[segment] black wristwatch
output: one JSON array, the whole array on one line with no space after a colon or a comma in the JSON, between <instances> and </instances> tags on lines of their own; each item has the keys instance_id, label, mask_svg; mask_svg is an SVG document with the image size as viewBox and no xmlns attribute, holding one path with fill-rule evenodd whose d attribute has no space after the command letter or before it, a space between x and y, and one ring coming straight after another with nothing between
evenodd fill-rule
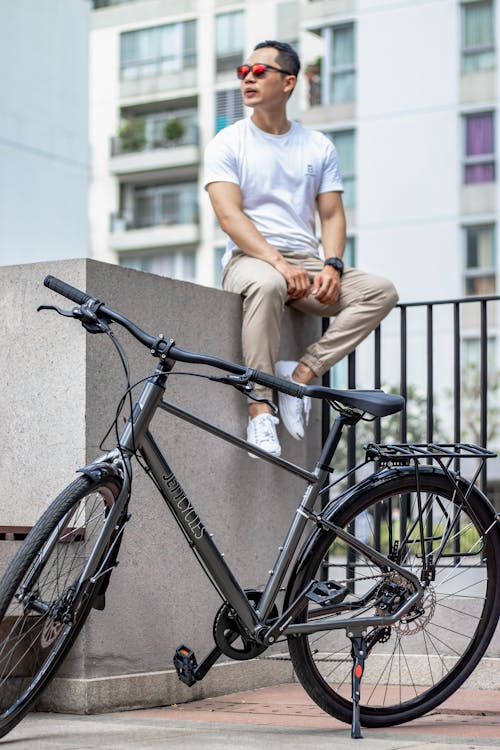
<instances>
[{"instance_id":1,"label":"black wristwatch","mask_svg":"<svg viewBox=\"0 0 500 750\"><path fill-rule=\"evenodd\" d=\"M341 277L342 276L344 271L344 265L343 261L339 258L335 257L329 257L331 258L326 258L324 262L324 265L329 265L333 266L339 273Z\"/></svg>"}]
</instances>

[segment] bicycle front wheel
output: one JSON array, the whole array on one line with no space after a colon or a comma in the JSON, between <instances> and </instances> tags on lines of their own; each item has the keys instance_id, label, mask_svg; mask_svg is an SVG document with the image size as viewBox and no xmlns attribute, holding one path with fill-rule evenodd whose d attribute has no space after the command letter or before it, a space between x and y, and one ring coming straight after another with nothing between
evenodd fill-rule
<instances>
[{"instance_id":1,"label":"bicycle front wheel","mask_svg":"<svg viewBox=\"0 0 500 750\"><path fill-rule=\"evenodd\" d=\"M95 481L82 475L56 498L28 535L7 569L0 583L0 736L4 736L20 721L55 674L85 621L101 581L92 582L88 579L82 582L82 575L97 541L101 537L106 519L119 494L121 481L110 477ZM96 571L104 559L111 540L111 533L100 549Z\"/></svg>"},{"instance_id":2,"label":"bicycle front wheel","mask_svg":"<svg viewBox=\"0 0 500 750\"><path fill-rule=\"evenodd\" d=\"M441 470L420 470L418 485L414 471L392 470L384 482L381 478L352 497L347 507L340 508L331 520L412 572L423 582L425 593L422 601L391 627L366 629L367 656L361 691L360 720L367 727L389 726L412 720L434 708L451 695L474 670L493 636L500 612L500 534L491 507L474 488L465 501ZM345 612L329 613L333 617L364 617L396 611L401 601L410 591L408 582L400 575L377 566L366 557L349 549L331 530L320 533L293 585L292 598L304 589L310 580L334 580L348 587ZM297 677L311 697L323 710L348 723L352 720L351 683L351 644L344 629L289 637L289 649ZM311 602L299 619L306 621L322 615L321 607Z\"/></svg>"}]
</instances>

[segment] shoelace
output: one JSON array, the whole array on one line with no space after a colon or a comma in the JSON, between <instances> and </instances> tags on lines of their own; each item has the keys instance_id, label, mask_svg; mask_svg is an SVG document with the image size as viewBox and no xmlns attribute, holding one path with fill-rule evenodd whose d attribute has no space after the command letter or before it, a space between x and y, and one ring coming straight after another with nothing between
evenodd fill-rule
<instances>
[{"instance_id":1,"label":"shoelace","mask_svg":"<svg viewBox=\"0 0 500 750\"><path fill-rule=\"evenodd\" d=\"M309 423L309 419L311 408L311 398L308 396L304 396L302 401L303 409L305 417L305 422L307 426Z\"/></svg>"},{"instance_id":2,"label":"shoelace","mask_svg":"<svg viewBox=\"0 0 500 750\"><path fill-rule=\"evenodd\" d=\"M311 398L308 396L304 396L302 399L298 398L295 399L295 405L297 417L300 420L303 411L305 419L305 424L308 425L311 408ZM291 382L295 383L297 381L293 381L290 377Z\"/></svg>"},{"instance_id":3,"label":"shoelace","mask_svg":"<svg viewBox=\"0 0 500 750\"><path fill-rule=\"evenodd\" d=\"M276 438L273 426L279 423L279 419L270 414L269 415L265 415L255 421L254 422L254 426L256 439L260 442L268 441L275 442Z\"/></svg>"}]
</instances>

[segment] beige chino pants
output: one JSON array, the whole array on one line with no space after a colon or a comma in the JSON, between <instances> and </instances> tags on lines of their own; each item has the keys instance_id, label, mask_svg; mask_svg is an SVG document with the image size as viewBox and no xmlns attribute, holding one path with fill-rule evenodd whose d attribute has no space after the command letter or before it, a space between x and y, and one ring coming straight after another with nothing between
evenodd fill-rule
<instances>
[{"instance_id":1,"label":"beige chino pants","mask_svg":"<svg viewBox=\"0 0 500 750\"><path fill-rule=\"evenodd\" d=\"M349 353L375 328L394 306L398 299L397 291L391 282L381 277L371 275L354 268L346 267L341 280L341 293L337 304L323 305L310 295L306 299L295 300L288 297L286 280L271 264L239 252L229 262L224 269L222 283L224 289L241 295L243 299L242 348L244 364L249 367L274 374L274 366L279 350L282 316L286 304L305 313L325 317L335 317L328 329L318 341L311 344L299 359L319 377ZM288 263L303 267L308 273L311 281L323 267L323 261L312 254L293 251L281 251ZM255 389L260 397L273 398L270 390L257 385Z\"/></svg>"}]
</instances>

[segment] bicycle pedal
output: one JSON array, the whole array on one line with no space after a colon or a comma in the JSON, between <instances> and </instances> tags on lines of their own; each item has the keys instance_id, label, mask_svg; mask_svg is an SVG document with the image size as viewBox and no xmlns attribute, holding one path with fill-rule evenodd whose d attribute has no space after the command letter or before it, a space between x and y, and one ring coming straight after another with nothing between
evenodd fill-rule
<instances>
[{"instance_id":1,"label":"bicycle pedal","mask_svg":"<svg viewBox=\"0 0 500 750\"><path fill-rule=\"evenodd\" d=\"M334 581L325 581L323 582L316 582L316 584L306 595L308 599L322 606L329 606L341 603L350 592L349 588Z\"/></svg>"},{"instance_id":2,"label":"bicycle pedal","mask_svg":"<svg viewBox=\"0 0 500 750\"><path fill-rule=\"evenodd\" d=\"M179 679L189 687L193 686L198 681L194 673L198 666L195 654L192 650L182 644L176 650L173 660L174 665L178 675Z\"/></svg>"}]
</instances>

